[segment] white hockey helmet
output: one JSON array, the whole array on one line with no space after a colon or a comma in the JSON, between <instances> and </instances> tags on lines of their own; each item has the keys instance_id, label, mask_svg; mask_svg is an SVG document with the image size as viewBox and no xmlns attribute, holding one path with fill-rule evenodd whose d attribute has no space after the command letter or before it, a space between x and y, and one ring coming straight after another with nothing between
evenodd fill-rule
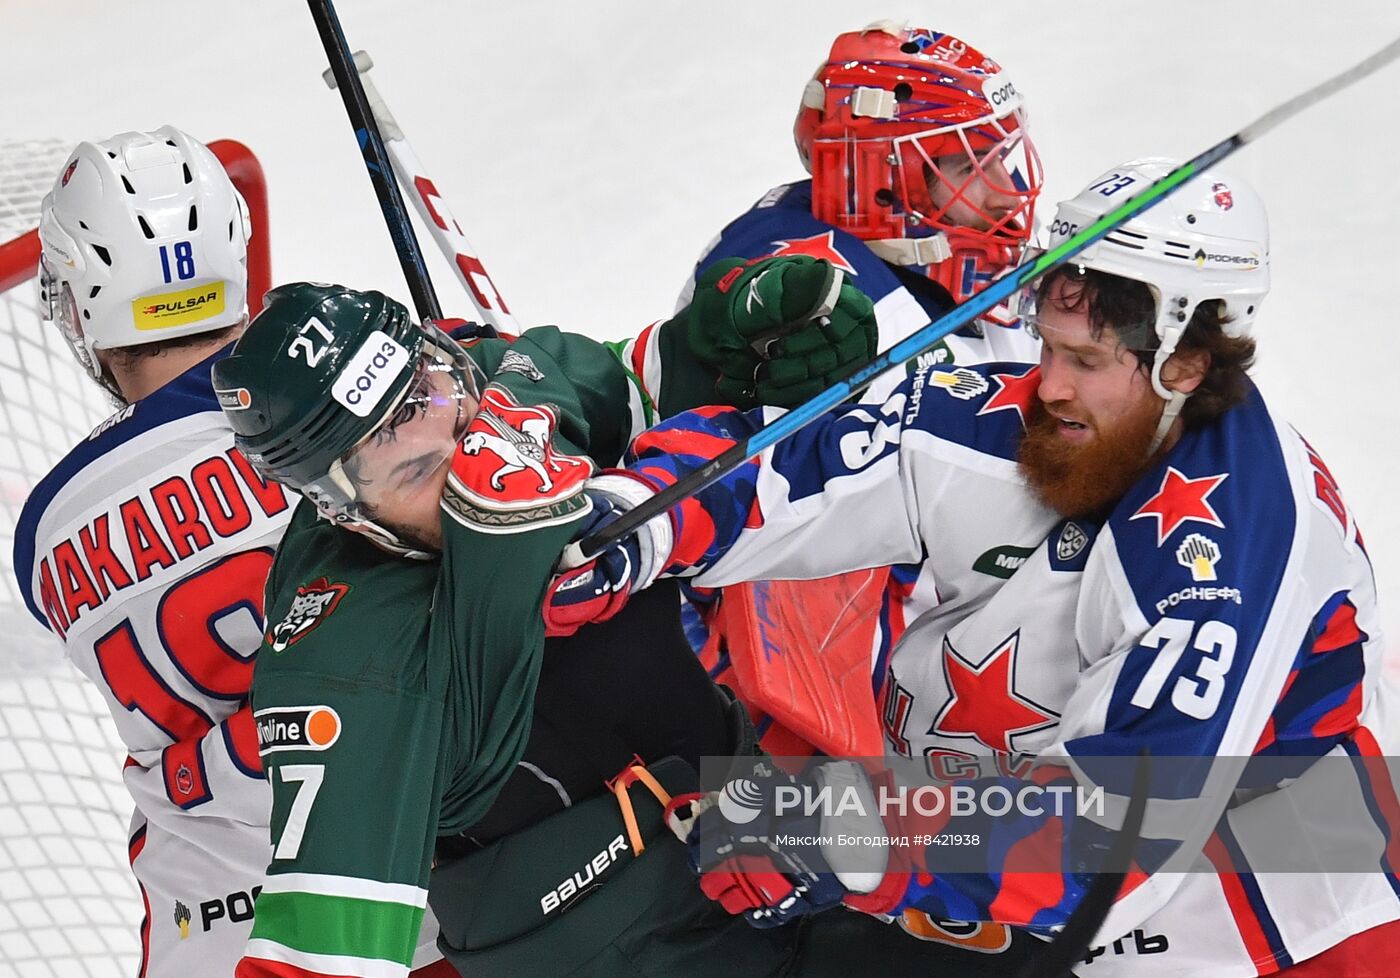
<instances>
[{"instance_id":1,"label":"white hockey helmet","mask_svg":"<svg viewBox=\"0 0 1400 978\"><path fill-rule=\"evenodd\" d=\"M246 320L246 259L250 222L245 202L212 152L203 144L172 126L146 133L128 132L98 143L82 141L71 154L42 205L39 233L41 242L40 281L41 308L57 323L78 359L96 379L103 377L93 351L141 345L221 329Z\"/></svg>"},{"instance_id":2,"label":"white hockey helmet","mask_svg":"<svg viewBox=\"0 0 1400 978\"><path fill-rule=\"evenodd\" d=\"M1160 380L1161 367L1170 358L1199 303L1211 300L1223 301L1227 335L1246 336L1269 287L1268 219L1261 198L1242 179L1213 172L1199 175L1071 260L1076 265L1147 284L1155 300L1153 387L1163 399L1174 399ZM1166 158L1148 158L1127 162L1101 175L1074 198L1061 203L1049 229L1049 250L1178 167L1179 161Z\"/></svg>"}]
</instances>

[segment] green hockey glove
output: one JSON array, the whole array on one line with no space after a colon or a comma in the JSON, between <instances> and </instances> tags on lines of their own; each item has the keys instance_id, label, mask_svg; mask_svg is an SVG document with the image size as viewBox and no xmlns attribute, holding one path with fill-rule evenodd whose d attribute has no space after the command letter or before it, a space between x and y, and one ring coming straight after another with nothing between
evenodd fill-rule
<instances>
[{"instance_id":1,"label":"green hockey glove","mask_svg":"<svg viewBox=\"0 0 1400 978\"><path fill-rule=\"evenodd\" d=\"M872 358L877 351L878 335L872 303L830 263L805 256L718 261L700 276L689 311L688 342L696 358L719 373L715 389L729 403L744 409L763 404L794 408Z\"/></svg>"}]
</instances>

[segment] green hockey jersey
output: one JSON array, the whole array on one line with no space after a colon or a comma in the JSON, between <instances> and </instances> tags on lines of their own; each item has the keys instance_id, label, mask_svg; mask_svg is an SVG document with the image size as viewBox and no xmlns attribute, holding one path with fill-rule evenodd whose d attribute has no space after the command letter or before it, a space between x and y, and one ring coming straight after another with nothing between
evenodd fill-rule
<instances>
[{"instance_id":1,"label":"green hockey jersey","mask_svg":"<svg viewBox=\"0 0 1400 978\"><path fill-rule=\"evenodd\" d=\"M528 331L513 343L484 339L468 349L491 382L454 460L444 504L441 560L411 561L388 556L361 536L317 519L311 506L299 505L277 555L266 589L267 629L251 692L264 770L273 788L272 854L240 976L406 976L423 916L436 837L465 829L483 817L526 746L544 638L540 606L551 570L588 504L581 488L594 463L613 464L647 416L643 396L617 360L601 344L550 327Z\"/></svg>"}]
</instances>

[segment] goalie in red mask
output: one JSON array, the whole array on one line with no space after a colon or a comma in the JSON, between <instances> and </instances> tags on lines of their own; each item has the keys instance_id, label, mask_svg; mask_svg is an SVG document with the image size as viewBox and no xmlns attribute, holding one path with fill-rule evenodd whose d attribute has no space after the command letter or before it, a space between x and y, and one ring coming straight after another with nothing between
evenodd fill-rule
<instances>
[{"instance_id":1,"label":"goalie in red mask","mask_svg":"<svg viewBox=\"0 0 1400 978\"><path fill-rule=\"evenodd\" d=\"M1021 93L1001 65L962 39L936 31L880 22L838 36L802 93L793 132L799 156L812 178L772 188L720 233L696 265L695 279L720 260L775 254L807 254L827 259L874 302L881 350L907 337L1018 263L1031 234L1042 177ZM740 693L774 754L795 755L812 750L861 755L881 752L878 711L888 654L908 623L938 599L910 567L864 571L814 582L772 582L726 588L721 599L695 588L687 630L713 675ZM796 406L838 378L818 375L779 336L752 337L767 361L754 372L721 379L717 391L727 402ZM910 366L963 366L995 361L1034 362L1040 345L1005 308L1000 308L949 337ZM688 391L668 390L658 381L667 350L644 333L628 349L632 365L663 409ZM891 372L861 396L866 403L881 404L903 377ZM787 650L778 660L761 652L767 641Z\"/></svg>"}]
</instances>

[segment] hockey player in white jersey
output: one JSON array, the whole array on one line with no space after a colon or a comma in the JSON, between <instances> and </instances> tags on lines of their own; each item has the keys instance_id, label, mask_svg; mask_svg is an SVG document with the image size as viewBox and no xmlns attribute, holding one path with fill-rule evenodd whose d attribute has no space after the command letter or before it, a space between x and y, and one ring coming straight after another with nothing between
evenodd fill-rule
<instances>
[{"instance_id":1,"label":"hockey player in white jersey","mask_svg":"<svg viewBox=\"0 0 1400 978\"><path fill-rule=\"evenodd\" d=\"M1205 793L1180 766L1163 765L1154 779L1141 854L1149 871L1166 851L1187 859L1191 873L1135 873L1080 974L1119 976L1363 975L1356 962L1393 959L1400 948L1400 888L1392 840L1400 829L1400 803L1383 757L1396 751L1395 693L1381 675L1379 621L1371 567L1355 522L1319 454L1270 412L1247 374L1255 348L1250 332L1268 285L1267 225L1260 201L1239 179L1203 174L1038 284L1029 316L1044 341L1039 363L917 370L881 407L847 407L808 427L642 531L659 559L632 541L555 580L545 615L557 631L613 611L631 590L662 570L719 585L757 578L812 577L888 561L917 561L941 600L911 624L889 661L883 714L887 752L923 761L939 781L1004 776L1038 765L1037 778L1071 786L1097 756L1223 757L1226 792ZM883 873L841 877L829 870L829 849L745 843L719 807L708 810L691 839L707 893L768 926L841 903L878 914L915 907L939 917L1017 925L1046 933L1067 919L1089 880L1072 857L1104 831L1092 818L1020 812L974 822L988 850L1005 860L978 872L939 873L949 850L936 847L880 851ZM758 414L679 415L636 443L637 462L593 485L611 506L626 508L762 422ZM1171 168L1162 161L1141 161L1111 170L1059 210L1055 244ZM1303 813L1321 794L1332 820L1356 832L1372 871L1314 863L1304 872L1271 872L1299 841L1311 852L1323 826ZM1301 759L1286 779L1240 781L1243 759ZM1022 863L1034 852L1067 853L1064 862Z\"/></svg>"},{"instance_id":2,"label":"hockey player in white jersey","mask_svg":"<svg viewBox=\"0 0 1400 978\"><path fill-rule=\"evenodd\" d=\"M78 144L42 205L41 287L49 315L87 371L122 406L43 479L26 502L15 536L15 571L31 612L62 641L69 656L103 693L129 755L123 776L135 804L129 835L130 858L145 904L140 975L152 978L229 977L247 939L269 852L270 795L262 774L247 694L262 629L263 584L294 499L261 478L237 451L209 379L211 364L226 354L247 323L247 242L251 227L245 203L208 147L172 127ZM416 963L442 969L432 922Z\"/></svg>"}]
</instances>

